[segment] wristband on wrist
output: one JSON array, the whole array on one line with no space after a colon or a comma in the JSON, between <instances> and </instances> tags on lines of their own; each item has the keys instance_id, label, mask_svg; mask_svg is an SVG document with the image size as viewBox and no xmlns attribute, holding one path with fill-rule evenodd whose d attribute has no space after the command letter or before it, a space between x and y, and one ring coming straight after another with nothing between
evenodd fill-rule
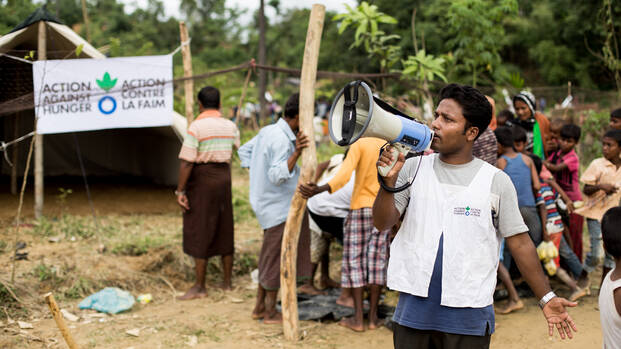
<instances>
[{"instance_id":1,"label":"wristband on wrist","mask_svg":"<svg viewBox=\"0 0 621 349\"><path fill-rule=\"evenodd\" d=\"M186 193L186 191L184 190L180 190L182 191L175 190L174 193L177 196L181 195L185 195Z\"/></svg>"},{"instance_id":2,"label":"wristband on wrist","mask_svg":"<svg viewBox=\"0 0 621 349\"><path fill-rule=\"evenodd\" d=\"M538 304L542 310L546 304L553 298L557 297L557 295L552 291L550 291L540 299Z\"/></svg>"}]
</instances>

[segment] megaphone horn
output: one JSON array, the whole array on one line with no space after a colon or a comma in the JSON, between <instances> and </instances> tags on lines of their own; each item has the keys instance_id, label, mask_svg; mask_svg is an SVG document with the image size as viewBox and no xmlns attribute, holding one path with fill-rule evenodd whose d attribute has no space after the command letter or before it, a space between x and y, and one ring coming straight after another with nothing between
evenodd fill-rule
<instances>
[{"instance_id":1,"label":"megaphone horn","mask_svg":"<svg viewBox=\"0 0 621 349\"><path fill-rule=\"evenodd\" d=\"M419 152L429 149L434 133L424 124L396 109L384 101L374 96L367 84L361 81L354 81L347 84L337 95L330 110L329 123L330 136L333 142L341 146L351 145L361 137L374 137L383 139L397 148L393 155L396 163L396 155L400 152L406 154L410 151ZM395 163L378 169L381 175L385 176Z\"/></svg>"},{"instance_id":2,"label":"megaphone horn","mask_svg":"<svg viewBox=\"0 0 621 349\"><path fill-rule=\"evenodd\" d=\"M337 144L341 146L345 146L351 144L349 143L354 133L357 113L356 112L356 104L358 101L358 89L361 83L362 82L358 80L350 83L344 87L343 91L344 101L343 109L342 128L342 137ZM351 90L353 87L353 100L351 97Z\"/></svg>"}]
</instances>

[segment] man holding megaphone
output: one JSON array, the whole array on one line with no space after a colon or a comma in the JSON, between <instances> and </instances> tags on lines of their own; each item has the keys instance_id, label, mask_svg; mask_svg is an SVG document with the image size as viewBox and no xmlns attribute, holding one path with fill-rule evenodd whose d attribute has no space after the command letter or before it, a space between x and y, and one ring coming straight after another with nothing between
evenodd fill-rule
<instances>
[{"instance_id":1,"label":"man holding megaphone","mask_svg":"<svg viewBox=\"0 0 621 349\"><path fill-rule=\"evenodd\" d=\"M433 134L431 145L436 154L411 158L406 161L403 152L394 151L391 145L381 153L377 164L383 184L377 195L373 208L374 225L379 230L390 229L404 215L403 223L390 247L387 282L388 287L401 293L393 319L396 323L394 334L394 348L488 348L494 328L493 294L496 282L500 242L503 237L522 274L537 297L547 322L550 336L556 326L561 338L572 337L577 328L565 308L578 305L554 295L544 275L532 242L519 212L516 193L508 175L472 155L473 142L488 127L492 113L491 106L483 94L471 86L451 84L442 89L431 130ZM391 189L402 187L411 182L410 188L397 192Z\"/></svg>"}]
</instances>

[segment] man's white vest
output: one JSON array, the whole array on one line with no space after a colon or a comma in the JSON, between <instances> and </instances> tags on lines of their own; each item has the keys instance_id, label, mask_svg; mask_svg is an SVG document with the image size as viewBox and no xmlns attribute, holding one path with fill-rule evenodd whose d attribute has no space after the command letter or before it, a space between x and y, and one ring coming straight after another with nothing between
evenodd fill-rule
<instances>
[{"instance_id":1,"label":"man's white vest","mask_svg":"<svg viewBox=\"0 0 621 349\"><path fill-rule=\"evenodd\" d=\"M452 307L466 307L481 308L492 304L499 259L500 238L493 224L491 187L494 176L500 170L484 162L468 187L444 184L440 183L433 169L433 161L439 161L436 154L420 157L421 162L417 178L411 188L409 205L402 225L391 245L387 284L390 289L422 297L427 297L430 282L438 249L440 237L444 235L443 248L441 305Z\"/></svg>"}]
</instances>

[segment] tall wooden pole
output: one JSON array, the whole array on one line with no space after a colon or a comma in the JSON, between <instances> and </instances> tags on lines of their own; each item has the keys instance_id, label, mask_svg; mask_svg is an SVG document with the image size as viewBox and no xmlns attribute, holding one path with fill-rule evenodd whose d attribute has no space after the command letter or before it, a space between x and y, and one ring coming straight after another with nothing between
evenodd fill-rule
<instances>
[{"instance_id":1,"label":"tall wooden pole","mask_svg":"<svg viewBox=\"0 0 621 349\"><path fill-rule=\"evenodd\" d=\"M35 201L34 208L35 218L40 218L43 212L44 198L44 181L43 158L43 135L37 133L35 136L35 164L34 168L35 180ZM38 31L38 60L46 60L46 51L47 47L46 42L46 25L44 21L40 21ZM35 116L35 130L37 130L36 124L37 120Z\"/></svg>"},{"instance_id":2,"label":"tall wooden pole","mask_svg":"<svg viewBox=\"0 0 621 349\"><path fill-rule=\"evenodd\" d=\"M264 9L264 0L260 0L260 4L258 16L259 32L258 55L258 61L260 65L266 65L266 25ZM259 72L259 103L260 107L259 114L259 118L262 123L267 119L267 103L265 98L267 82L267 74L266 70L262 69Z\"/></svg>"},{"instance_id":3,"label":"tall wooden pole","mask_svg":"<svg viewBox=\"0 0 621 349\"><path fill-rule=\"evenodd\" d=\"M235 121L236 125L240 125L239 118L240 120L241 107L242 109L244 99L247 91L247 87L252 73L252 68L249 68L246 76L240 99L238 103L238 106L235 117Z\"/></svg>"},{"instance_id":4,"label":"tall wooden pole","mask_svg":"<svg viewBox=\"0 0 621 349\"><path fill-rule=\"evenodd\" d=\"M299 179L299 183L306 183L312 180L317 165L313 123L315 91L314 86L316 81L317 67L321 38L325 14L325 5L314 4L311 11L307 33L301 76L299 109L300 131L309 137L309 146L302 151L302 169ZM296 274L297 248L301 226L305 212L306 201L297 190L293 197L284 230L281 253L281 297L284 335L286 339L294 341L299 340L299 331L296 286Z\"/></svg>"},{"instance_id":5,"label":"tall wooden pole","mask_svg":"<svg viewBox=\"0 0 621 349\"><path fill-rule=\"evenodd\" d=\"M184 77L188 78L193 75L192 68L192 61L187 28L185 22L181 21L179 24L180 30L180 37L182 45L182 53L184 73ZM187 79L184 81L185 103L185 114L187 121L188 128L194 117L194 87L192 79Z\"/></svg>"},{"instance_id":6,"label":"tall wooden pole","mask_svg":"<svg viewBox=\"0 0 621 349\"><path fill-rule=\"evenodd\" d=\"M81 0L82 10L83 18L85 26L87 36L87 40L90 44L91 42L91 38L90 25L88 17L86 2L86 0Z\"/></svg>"}]
</instances>

